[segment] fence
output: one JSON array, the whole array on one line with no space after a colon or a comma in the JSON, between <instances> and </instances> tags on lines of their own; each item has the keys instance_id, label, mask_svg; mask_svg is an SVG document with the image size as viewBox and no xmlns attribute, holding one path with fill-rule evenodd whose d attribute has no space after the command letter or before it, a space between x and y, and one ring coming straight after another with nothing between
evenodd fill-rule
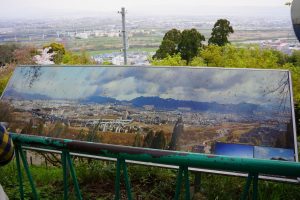
<instances>
[{"instance_id":1,"label":"fence","mask_svg":"<svg viewBox=\"0 0 300 200\"><path fill-rule=\"evenodd\" d=\"M68 199L68 171L69 171L74 183L76 195L77 199L83 199L76 176L76 172L72 161L70 153L75 153L105 157L117 159L116 166L115 193L115 199L120 199L120 190L121 172L123 171L126 190L128 199L132 199L130 180L127 171L126 161L137 161L167 165L179 166L176 184L175 196L174 199L179 199L182 184L184 181L185 189L185 199L190 200L189 167L196 168L244 173L248 174L246 184L241 199L247 199L251 185L253 183L253 191L252 198L257 200L258 190L258 175L273 175L277 176L300 177L300 163L281 161L252 159L191 153L140 148L122 146L71 140L67 139L60 139L44 137L24 135L11 133L15 145L16 159L18 173L19 187L21 199L24 199L23 179L21 171L21 163L22 161L27 176L29 180L33 195L35 199L39 199L36 189L27 161L23 152L23 147L33 147L51 150L56 150L61 152L61 156L63 172L64 192L64 199Z\"/></svg>"}]
</instances>

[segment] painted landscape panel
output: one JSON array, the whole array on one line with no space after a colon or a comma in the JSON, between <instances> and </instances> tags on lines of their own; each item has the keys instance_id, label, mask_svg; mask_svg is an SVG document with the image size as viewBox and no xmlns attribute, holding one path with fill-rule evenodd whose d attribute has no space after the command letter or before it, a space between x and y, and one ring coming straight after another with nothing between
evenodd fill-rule
<instances>
[{"instance_id":1,"label":"painted landscape panel","mask_svg":"<svg viewBox=\"0 0 300 200\"><path fill-rule=\"evenodd\" d=\"M227 150L222 153L223 146L215 152L217 143L232 144L285 149L295 153L291 98L288 71L236 69L213 68L161 67L99 67L57 66L53 67L28 66L17 67L1 99L0 108L0 121L8 122L10 131L22 134L30 134L122 145L203 153L229 154ZM272 154L271 158L263 155L258 158L273 159L281 157Z\"/></svg>"}]
</instances>

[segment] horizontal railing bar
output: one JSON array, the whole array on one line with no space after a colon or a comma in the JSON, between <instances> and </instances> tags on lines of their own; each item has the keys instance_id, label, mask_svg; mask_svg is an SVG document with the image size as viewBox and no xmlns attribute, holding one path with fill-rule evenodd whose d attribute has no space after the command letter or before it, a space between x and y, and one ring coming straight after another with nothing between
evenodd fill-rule
<instances>
[{"instance_id":1,"label":"horizontal railing bar","mask_svg":"<svg viewBox=\"0 0 300 200\"><path fill-rule=\"evenodd\" d=\"M206 173L223 175L228 176L243 177L247 177L249 173L242 173L223 171L213 170L198 168L193 168L189 167L189 171L198 172L202 172ZM145 165L153 167L158 167L170 169L179 169L179 166L171 165L158 164L150 162L143 162L130 160L126 160L126 163L141 165ZM265 180L270 181L285 182L289 183L298 184L300 183L300 178L298 181L297 179L276 177L272 176L272 177L269 176L259 175L259 178ZM112 158L99 156L83 154L79 153L74 153L70 152L70 155L85 158L90 158L99 160L112 161L116 162L117 158ZM54 150L24 146L23 149L34 151L38 151L42 152L51 153L61 154L62 151L56 150Z\"/></svg>"},{"instance_id":2,"label":"horizontal railing bar","mask_svg":"<svg viewBox=\"0 0 300 200\"><path fill-rule=\"evenodd\" d=\"M15 143L33 147L43 147L61 150L62 149L66 149L71 152L96 155L98 156L116 158L122 158L130 160L170 165L187 166L194 168L202 168L216 170L220 170L249 173L256 173L268 175L274 175L294 177L300 177L300 163L283 161L265 160L232 157L228 156L221 156L183 152L149 149L105 144L88 142L65 139L50 138L48 137L33 136L11 133L11 135Z\"/></svg>"}]
</instances>

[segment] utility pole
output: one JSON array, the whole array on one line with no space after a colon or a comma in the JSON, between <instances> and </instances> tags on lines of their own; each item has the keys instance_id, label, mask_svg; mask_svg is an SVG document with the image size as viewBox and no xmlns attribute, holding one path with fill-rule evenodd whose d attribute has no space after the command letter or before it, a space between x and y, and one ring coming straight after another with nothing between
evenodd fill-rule
<instances>
[{"instance_id":1,"label":"utility pole","mask_svg":"<svg viewBox=\"0 0 300 200\"><path fill-rule=\"evenodd\" d=\"M125 7L123 7L122 6L121 11L117 12L120 13L122 16L122 31L123 43L123 47L124 61L124 65L127 65L127 40L126 35L125 20Z\"/></svg>"}]
</instances>

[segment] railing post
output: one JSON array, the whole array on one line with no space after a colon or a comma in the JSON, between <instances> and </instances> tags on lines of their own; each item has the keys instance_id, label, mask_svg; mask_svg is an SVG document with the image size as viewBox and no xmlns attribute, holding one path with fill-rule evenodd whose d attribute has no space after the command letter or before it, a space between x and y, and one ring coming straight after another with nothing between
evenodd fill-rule
<instances>
[{"instance_id":1,"label":"railing post","mask_svg":"<svg viewBox=\"0 0 300 200\"><path fill-rule=\"evenodd\" d=\"M245 185L241 199L242 200L246 200L247 196L248 196L250 187L252 180L252 175L253 174L249 173L247 178L246 185Z\"/></svg>"},{"instance_id":2,"label":"railing post","mask_svg":"<svg viewBox=\"0 0 300 200\"><path fill-rule=\"evenodd\" d=\"M186 200L190 200L190 188L189 175L188 168L186 165L184 168L185 185L185 198Z\"/></svg>"},{"instance_id":3,"label":"railing post","mask_svg":"<svg viewBox=\"0 0 300 200\"><path fill-rule=\"evenodd\" d=\"M68 173L67 168L68 170L67 165L66 154L66 150L63 150L61 156L62 165L63 171L63 175L64 191L64 200L67 200L68 198Z\"/></svg>"},{"instance_id":4,"label":"railing post","mask_svg":"<svg viewBox=\"0 0 300 200\"><path fill-rule=\"evenodd\" d=\"M180 165L179 170L177 176L176 184L176 188L175 195L174 199L177 200L179 199L180 191L181 191L182 179L183 167L181 166Z\"/></svg>"},{"instance_id":5,"label":"railing post","mask_svg":"<svg viewBox=\"0 0 300 200\"><path fill-rule=\"evenodd\" d=\"M132 200L131 188L130 181L127 170L127 166L125 161L126 160L122 159L122 163L123 171L125 182L126 189L128 200Z\"/></svg>"},{"instance_id":6,"label":"railing post","mask_svg":"<svg viewBox=\"0 0 300 200\"><path fill-rule=\"evenodd\" d=\"M68 165L70 170L73 181L73 182L75 189L77 199L82 200L81 191L80 193L79 185L77 179L76 173L72 162L71 157L69 153L69 152L66 151L65 154L67 162Z\"/></svg>"},{"instance_id":7,"label":"railing post","mask_svg":"<svg viewBox=\"0 0 300 200\"><path fill-rule=\"evenodd\" d=\"M115 200L119 200L120 198L120 188L121 174L121 170L122 168L125 182L126 191L128 200L131 200L132 198L131 190L130 181L127 170L127 168L125 160L126 159L120 158L117 159L116 167L116 171L115 188Z\"/></svg>"},{"instance_id":8,"label":"railing post","mask_svg":"<svg viewBox=\"0 0 300 200\"><path fill-rule=\"evenodd\" d=\"M181 191L182 179L184 175L185 183L185 198L186 200L190 200L190 187L188 171L188 167L186 166L180 166L179 169L177 177L176 186L175 196L174 199L177 200L179 199L180 191Z\"/></svg>"},{"instance_id":9,"label":"railing post","mask_svg":"<svg viewBox=\"0 0 300 200\"><path fill-rule=\"evenodd\" d=\"M246 183L242 196L241 200L246 200L249 193L250 188L252 180L253 180L253 190L252 199L255 200L257 199L258 193L258 173L249 173L247 179Z\"/></svg>"},{"instance_id":10,"label":"railing post","mask_svg":"<svg viewBox=\"0 0 300 200\"><path fill-rule=\"evenodd\" d=\"M258 192L258 174L257 173L253 175L253 200L257 200Z\"/></svg>"},{"instance_id":11,"label":"railing post","mask_svg":"<svg viewBox=\"0 0 300 200\"><path fill-rule=\"evenodd\" d=\"M115 187L115 200L119 200L120 198L120 183L121 165L120 159L117 159L116 168L116 172Z\"/></svg>"},{"instance_id":12,"label":"railing post","mask_svg":"<svg viewBox=\"0 0 300 200\"><path fill-rule=\"evenodd\" d=\"M23 200L24 198L24 194L22 173L21 168L19 154L19 149L17 145L15 148L16 159L16 163L18 172L19 190L20 194L20 199Z\"/></svg>"},{"instance_id":13,"label":"railing post","mask_svg":"<svg viewBox=\"0 0 300 200\"><path fill-rule=\"evenodd\" d=\"M39 199L38 196L34 182L31 174L29 168L28 164L23 151L21 146L20 145L16 145L16 150L18 153L18 158L20 154L20 156L23 163L23 166L25 170L25 172L30 183L31 188L32 190L34 200L35 199ZM20 162L18 161L16 162L19 162L19 169L20 167ZM23 193L23 197L24 199L24 195ZM16 159L19 160L19 158ZM23 188L23 185L22 186Z\"/></svg>"}]
</instances>

